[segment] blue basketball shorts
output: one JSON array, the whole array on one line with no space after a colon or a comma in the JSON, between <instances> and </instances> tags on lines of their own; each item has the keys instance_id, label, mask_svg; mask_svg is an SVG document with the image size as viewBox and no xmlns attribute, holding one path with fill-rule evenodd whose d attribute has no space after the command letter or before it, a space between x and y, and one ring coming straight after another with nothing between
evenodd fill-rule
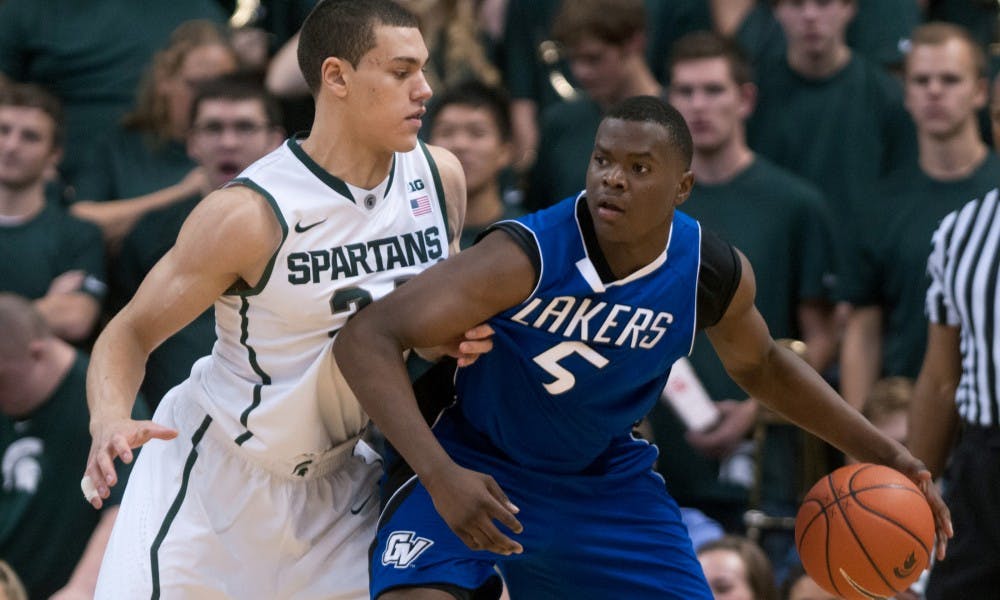
<instances>
[{"instance_id":1,"label":"blue basketball shorts","mask_svg":"<svg viewBox=\"0 0 1000 600\"><path fill-rule=\"evenodd\" d=\"M412 477L389 497L379 521L377 538L371 553L371 598L393 588L425 586L472 592L494 583L497 567L514 599L565 598L605 600L609 598L713 600L675 501L667 493L662 478L650 469L655 450L648 446L644 469L601 475L557 475L533 472L443 437L438 428L434 429L457 464L492 475L520 511L517 516L525 529L517 536L498 523L499 529L523 545L523 554L508 556L469 549L448 527L435 510L429 494L416 477Z\"/></svg>"}]
</instances>

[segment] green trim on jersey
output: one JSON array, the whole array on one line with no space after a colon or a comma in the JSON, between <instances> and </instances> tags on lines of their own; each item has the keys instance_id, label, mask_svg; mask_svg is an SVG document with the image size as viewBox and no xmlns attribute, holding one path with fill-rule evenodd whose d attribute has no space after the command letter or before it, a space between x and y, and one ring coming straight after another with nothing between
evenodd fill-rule
<instances>
[{"instance_id":1,"label":"green trim on jersey","mask_svg":"<svg viewBox=\"0 0 1000 600\"><path fill-rule=\"evenodd\" d=\"M357 203L346 182L328 172L311 158L301 147L297 141L304 138L306 134L298 134L288 139L286 143L294 155L318 178L326 185L355 204ZM383 198L387 197L392 187L396 166L396 154L393 152L389 173L389 178Z\"/></svg>"},{"instance_id":2,"label":"green trim on jersey","mask_svg":"<svg viewBox=\"0 0 1000 600\"><path fill-rule=\"evenodd\" d=\"M420 146L428 162L432 175L447 233L448 245L450 246L455 236L448 215L447 205L442 182L437 166L429 150L424 142L418 140Z\"/></svg>"},{"instance_id":3,"label":"green trim on jersey","mask_svg":"<svg viewBox=\"0 0 1000 600\"><path fill-rule=\"evenodd\" d=\"M261 379L261 383L255 384L253 390L253 398L251 403L240 416L240 423L248 430L233 440L240 446L254 435L248 428L249 414L261 404L261 393L262 385L271 385L271 378L260 366L256 357L256 351L247 342L249 334L248 328L249 326L247 314L249 307L249 300L242 296L240 313L241 321L241 330L240 343L247 349L249 362L253 370Z\"/></svg>"},{"instance_id":4,"label":"green trim on jersey","mask_svg":"<svg viewBox=\"0 0 1000 600\"><path fill-rule=\"evenodd\" d=\"M288 236L288 225L273 196L249 178L241 177L232 180L228 185L241 185L256 192L266 199L276 216L282 231L282 237L281 241L270 258L260 279L255 286L244 289L231 288L224 293L228 295L237 295L243 297L257 295L262 291L268 282L279 253Z\"/></svg>"},{"instance_id":5,"label":"green trim on jersey","mask_svg":"<svg viewBox=\"0 0 1000 600\"><path fill-rule=\"evenodd\" d=\"M185 464L181 485L175 498L163 520L159 531L150 549L152 584L151 600L158 600L160 596L160 590L158 560L158 550L166 536L171 525L180 509L185 497L191 472L198 456L197 447L213 419L207 414L202 423L191 438L192 447Z\"/></svg>"},{"instance_id":6,"label":"green trim on jersey","mask_svg":"<svg viewBox=\"0 0 1000 600\"><path fill-rule=\"evenodd\" d=\"M297 140L306 138L305 134L298 134L288 139L286 143L294 155L319 179L326 185L339 194L350 200L353 203L357 204L346 183L342 180L331 174L312 159L301 147Z\"/></svg>"},{"instance_id":7,"label":"green trim on jersey","mask_svg":"<svg viewBox=\"0 0 1000 600\"><path fill-rule=\"evenodd\" d=\"M388 197L389 192L391 191L394 180L395 173L396 167L396 153L393 153L389 173L389 178L387 183L386 188L383 194L383 199Z\"/></svg>"}]
</instances>

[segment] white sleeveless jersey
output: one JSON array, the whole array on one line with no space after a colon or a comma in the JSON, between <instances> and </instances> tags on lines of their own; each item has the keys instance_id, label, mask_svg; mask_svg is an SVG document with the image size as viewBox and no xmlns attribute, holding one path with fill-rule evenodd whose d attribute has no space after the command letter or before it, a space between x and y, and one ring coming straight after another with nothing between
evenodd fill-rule
<instances>
[{"instance_id":1,"label":"white sleeveless jersey","mask_svg":"<svg viewBox=\"0 0 1000 600\"><path fill-rule=\"evenodd\" d=\"M256 288L229 291L215 303L217 341L211 356L201 360L192 371L206 395L199 401L230 438L248 452L268 461L309 460L309 456L326 450L360 433L368 420L336 367L332 355L333 336L360 307L391 292L397 286L447 255L450 236L440 176L424 144L407 153L395 153L388 178L373 190L356 189L325 171L304 152L294 137L247 169L229 185L245 185L268 199L282 227L283 239Z\"/></svg>"}]
</instances>

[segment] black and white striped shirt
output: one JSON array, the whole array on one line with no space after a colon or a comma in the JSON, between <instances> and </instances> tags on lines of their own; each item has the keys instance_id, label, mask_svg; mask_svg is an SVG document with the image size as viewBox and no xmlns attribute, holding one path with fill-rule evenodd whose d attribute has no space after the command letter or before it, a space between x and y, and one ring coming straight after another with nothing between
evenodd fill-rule
<instances>
[{"instance_id":1,"label":"black and white striped shirt","mask_svg":"<svg viewBox=\"0 0 1000 600\"><path fill-rule=\"evenodd\" d=\"M962 358L962 371L956 395L957 410L965 423L985 427L997 427L1000 422L1000 195L995 188L983 198L972 201L945 217L932 237L932 251L928 261L928 271L932 281L927 293L926 310L931 323L959 327Z\"/></svg>"}]
</instances>

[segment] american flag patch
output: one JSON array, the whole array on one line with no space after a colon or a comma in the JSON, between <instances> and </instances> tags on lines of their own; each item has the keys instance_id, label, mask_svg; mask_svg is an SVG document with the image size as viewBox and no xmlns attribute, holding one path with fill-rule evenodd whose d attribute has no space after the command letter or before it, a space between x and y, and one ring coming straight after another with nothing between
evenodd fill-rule
<instances>
[{"instance_id":1,"label":"american flag patch","mask_svg":"<svg viewBox=\"0 0 1000 600\"><path fill-rule=\"evenodd\" d=\"M419 216L431 213L431 203L428 195L410 199L410 203L412 214L415 216Z\"/></svg>"}]
</instances>

